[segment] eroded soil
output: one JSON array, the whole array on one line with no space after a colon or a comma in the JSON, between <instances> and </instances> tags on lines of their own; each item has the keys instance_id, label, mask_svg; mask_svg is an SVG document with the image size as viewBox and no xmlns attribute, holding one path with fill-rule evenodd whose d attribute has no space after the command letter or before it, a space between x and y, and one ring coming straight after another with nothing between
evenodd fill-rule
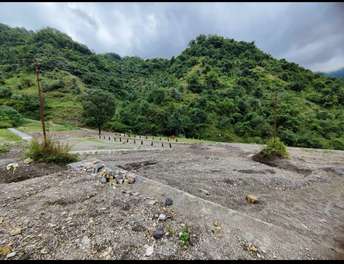
<instances>
[{"instance_id":1,"label":"eroded soil","mask_svg":"<svg viewBox=\"0 0 344 264\"><path fill-rule=\"evenodd\" d=\"M110 168L122 167L152 181L132 186L112 187L102 184L91 174L45 164L24 164L22 154L18 149L0 157L0 247L8 246L15 254L12 259L224 259L327 259L344 259L344 231L343 227L344 211L344 152L335 151L289 148L291 159L270 165L252 161L252 155L258 152L261 146L244 144L220 144L173 144L172 149L166 148L147 149L151 146L137 146L131 144L128 151L116 151L110 154L81 154L82 159L98 159L104 161ZM77 140L83 136L88 138L96 135L86 130L85 135L76 133L69 136L67 132L61 132L60 140L79 142L76 149L103 148L104 142ZM185 249L180 245L179 234L183 224L189 225L191 239L189 247ZM162 239L156 241L151 234L159 225L163 226L166 233ZM20 163L15 175L8 173L5 166L14 160ZM126 144L111 141L105 144L108 149L122 149ZM248 193L258 197L258 204L248 204L245 198ZM170 195L176 200L172 207L164 207L163 200ZM158 221L156 216L163 213L169 216L165 222ZM256 244L257 251L247 250L247 243ZM153 248L153 254L145 256L148 246ZM2 254L1 259L8 258Z\"/></svg>"}]
</instances>

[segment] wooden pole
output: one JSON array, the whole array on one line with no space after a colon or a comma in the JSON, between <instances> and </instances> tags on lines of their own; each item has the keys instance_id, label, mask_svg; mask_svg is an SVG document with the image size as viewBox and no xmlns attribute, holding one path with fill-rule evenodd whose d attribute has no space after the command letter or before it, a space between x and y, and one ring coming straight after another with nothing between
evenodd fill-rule
<instances>
[{"instance_id":1,"label":"wooden pole","mask_svg":"<svg viewBox=\"0 0 344 264\"><path fill-rule=\"evenodd\" d=\"M275 87L273 97L273 117L274 121L272 122L274 122L273 127L273 141L276 142L277 132L277 112L276 114L277 110L277 90Z\"/></svg>"},{"instance_id":2,"label":"wooden pole","mask_svg":"<svg viewBox=\"0 0 344 264\"><path fill-rule=\"evenodd\" d=\"M35 66L36 72L36 76L38 91L40 103L40 117L42 128L44 140L44 144L46 147L47 143L46 130L45 126L44 113L44 97L43 92L40 86L40 81L39 77L40 69L40 65L39 65L36 60Z\"/></svg>"}]
</instances>

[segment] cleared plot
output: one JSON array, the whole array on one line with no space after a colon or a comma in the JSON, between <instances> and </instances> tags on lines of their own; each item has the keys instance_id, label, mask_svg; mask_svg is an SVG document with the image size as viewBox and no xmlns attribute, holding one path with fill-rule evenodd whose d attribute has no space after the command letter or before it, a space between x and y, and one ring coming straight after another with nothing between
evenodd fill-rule
<instances>
[{"instance_id":1,"label":"cleared plot","mask_svg":"<svg viewBox=\"0 0 344 264\"><path fill-rule=\"evenodd\" d=\"M136 170L138 174L184 191L234 210L244 213L261 220L306 236L312 239L331 245L335 248L341 247L336 241L343 238L342 223L344 216L344 153L339 151L314 151L294 148L290 149L292 158L288 166L281 167L273 167L253 161L249 156L259 149L259 145L233 144L218 144L216 145L180 145L172 151L159 152L153 151L146 153L133 152L123 154L119 153L115 156L98 155L99 159L106 160L114 166L127 166L131 164L150 160L157 161L154 165L140 167ZM250 204L244 199L249 194L257 195L259 203L255 204Z\"/></svg>"}]
</instances>

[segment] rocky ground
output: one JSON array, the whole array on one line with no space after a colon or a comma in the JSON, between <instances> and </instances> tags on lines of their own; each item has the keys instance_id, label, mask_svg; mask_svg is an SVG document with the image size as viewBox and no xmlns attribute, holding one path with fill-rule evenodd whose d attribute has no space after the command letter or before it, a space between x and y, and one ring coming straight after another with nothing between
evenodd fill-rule
<instances>
[{"instance_id":1,"label":"rocky ground","mask_svg":"<svg viewBox=\"0 0 344 264\"><path fill-rule=\"evenodd\" d=\"M253 161L252 157L262 146L242 144L174 144L172 148L141 149L124 151L120 148L110 154L82 154L81 159L93 169L85 171L76 166L71 168L46 165L25 164L19 150L0 156L0 259L223 259L344 259L344 153L339 151L314 150L290 148L291 160L268 165ZM93 170L101 163L114 173L109 183ZM135 181L130 184L124 175L123 181L116 184L121 170L130 175L135 175ZM5 166L14 160L20 163L15 174L10 175ZM257 197L257 203L249 203L245 197L250 194ZM165 205L167 197L173 200L171 205ZM95 143L87 142L83 149Z\"/></svg>"}]
</instances>

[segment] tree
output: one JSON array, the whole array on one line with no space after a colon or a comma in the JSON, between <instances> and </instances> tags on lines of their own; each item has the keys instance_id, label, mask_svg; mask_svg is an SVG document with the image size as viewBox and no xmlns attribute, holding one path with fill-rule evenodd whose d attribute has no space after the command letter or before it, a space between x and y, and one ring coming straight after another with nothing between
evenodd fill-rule
<instances>
[{"instance_id":1,"label":"tree","mask_svg":"<svg viewBox=\"0 0 344 264\"><path fill-rule=\"evenodd\" d=\"M187 79L187 82L189 90L193 91L191 92L199 93L203 90L203 86L199 79L198 75L196 73L192 73Z\"/></svg>"},{"instance_id":2,"label":"tree","mask_svg":"<svg viewBox=\"0 0 344 264\"><path fill-rule=\"evenodd\" d=\"M82 105L84 110L83 115L85 123L92 126L96 126L100 136L103 125L110 120L113 116L115 112L115 101L114 96L110 93L106 91L99 89L88 90L82 101Z\"/></svg>"},{"instance_id":3,"label":"tree","mask_svg":"<svg viewBox=\"0 0 344 264\"><path fill-rule=\"evenodd\" d=\"M23 120L21 115L14 109L11 107L7 106L3 105L5 106L0 106L0 128L15 127L21 124Z\"/></svg>"}]
</instances>

